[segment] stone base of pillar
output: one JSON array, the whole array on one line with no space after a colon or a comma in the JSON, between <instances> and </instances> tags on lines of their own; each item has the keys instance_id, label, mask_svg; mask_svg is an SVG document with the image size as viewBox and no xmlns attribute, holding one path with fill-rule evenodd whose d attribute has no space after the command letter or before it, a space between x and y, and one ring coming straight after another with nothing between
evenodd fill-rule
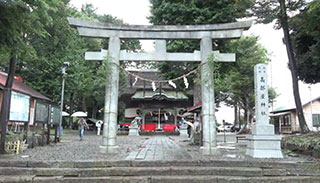
<instances>
[{"instance_id":1,"label":"stone base of pillar","mask_svg":"<svg viewBox=\"0 0 320 183\"><path fill-rule=\"evenodd\" d=\"M119 146L100 146L100 152L106 154L114 154L118 153L119 149Z\"/></svg>"},{"instance_id":2,"label":"stone base of pillar","mask_svg":"<svg viewBox=\"0 0 320 183\"><path fill-rule=\"evenodd\" d=\"M139 128L137 127L129 127L129 132L128 136L139 136Z\"/></svg>"},{"instance_id":3,"label":"stone base of pillar","mask_svg":"<svg viewBox=\"0 0 320 183\"><path fill-rule=\"evenodd\" d=\"M203 146L201 147L200 148L200 153L203 155L220 155L220 152L218 148L216 147L210 147L212 148Z\"/></svg>"},{"instance_id":4,"label":"stone base of pillar","mask_svg":"<svg viewBox=\"0 0 320 183\"><path fill-rule=\"evenodd\" d=\"M250 156L254 158L283 158L283 155L281 149L281 136L277 135L248 135L247 137L248 141L247 144L246 155Z\"/></svg>"},{"instance_id":5,"label":"stone base of pillar","mask_svg":"<svg viewBox=\"0 0 320 183\"><path fill-rule=\"evenodd\" d=\"M275 133L274 129L274 125L270 124L255 124L257 125L253 125L252 128L252 134L255 135L269 135L273 136Z\"/></svg>"}]
</instances>

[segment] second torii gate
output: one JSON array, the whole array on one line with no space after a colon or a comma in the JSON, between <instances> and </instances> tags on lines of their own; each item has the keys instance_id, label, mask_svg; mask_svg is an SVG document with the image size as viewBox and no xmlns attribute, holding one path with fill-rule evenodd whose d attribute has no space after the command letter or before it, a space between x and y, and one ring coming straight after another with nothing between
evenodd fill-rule
<instances>
[{"instance_id":1,"label":"second torii gate","mask_svg":"<svg viewBox=\"0 0 320 183\"><path fill-rule=\"evenodd\" d=\"M252 21L222 24L206 25L192 25L166 26L162 25L156 26L132 25L115 25L99 22L85 20L72 18L68 18L69 24L77 28L80 35L85 37L102 38L109 38L109 45L108 50L103 50L100 52L87 52L85 56L86 60L103 60L107 55L111 57L112 61L109 76L110 82L107 84L105 94L104 120L103 139L101 148L103 153L116 153L118 147L116 142L117 126L119 75L119 69L118 65L120 60L135 61L184 61L201 62L203 66L201 68L201 86L202 108L203 138L203 145L200 149L202 153L208 155L217 154L216 143L215 105L214 98L213 72L209 66L204 64L208 62L208 57L212 52L212 39L220 39L241 38L243 30L246 30L251 27ZM156 53L129 53L124 50L120 50L120 39L156 39ZM185 39L193 39L200 40L200 50L193 53L166 53L166 40L174 40ZM235 61L235 54L221 54L217 51L213 53L216 61L232 62Z\"/></svg>"}]
</instances>

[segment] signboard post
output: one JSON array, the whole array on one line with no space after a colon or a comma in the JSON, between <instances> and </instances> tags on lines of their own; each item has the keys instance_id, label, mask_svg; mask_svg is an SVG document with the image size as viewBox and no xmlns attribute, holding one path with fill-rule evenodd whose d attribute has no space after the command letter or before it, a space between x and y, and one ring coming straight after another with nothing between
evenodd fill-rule
<instances>
[{"instance_id":1,"label":"signboard post","mask_svg":"<svg viewBox=\"0 0 320 183\"><path fill-rule=\"evenodd\" d=\"M51 123L50 125L51 117L51 105L49 105L48 115L47 124L47 144L50 144L50 133Z\"/></svg>"},{"instance_id":2,"label":"signboard post","mask_svg":"<svg viewBox=\"0 0 320 183\"><path fill-rule=\"evenodd\" d=\"M55 129L55 138L54 142L56 143L58 142L57 137L57 132L60 120L61 111L60 107L52 105L51 104L50 117L50 123L53 124L53 125Z\"/></svg>"},{"instance_id":3,"label":"signboard post","mask_svg":"<svg viewBox=\"0 0 320 183\"><path fill-rule=\"evenodd\" d=\"M40 100L36 100L35 109L35 113L34 122L37 123L41 123L42 125L42 141L41 145L45 144L44 143L45 129L45 125L50 126L46 123L48 123L49 116L49 112L50 106L48 103L43 102ZM47 142L48 144L48 139Z\"/></svg>"},{"instance_id":4,"label":"signboard post","mask_svg":"<svg viewBox=\"0 0 320 183\"><path fill-rule=\"evenodd\" d=\"M45 103L46 102L38 101L37 99L35 107L35 119L34 121L38 123L48 123L49 113L49 104Z\"/></svg>"}]
</instances>

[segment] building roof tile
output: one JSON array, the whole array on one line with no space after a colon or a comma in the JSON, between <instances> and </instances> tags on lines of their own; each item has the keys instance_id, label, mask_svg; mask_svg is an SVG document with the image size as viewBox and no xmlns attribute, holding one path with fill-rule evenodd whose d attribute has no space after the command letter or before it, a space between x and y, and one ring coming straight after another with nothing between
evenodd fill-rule
<instances>
[{"instance_id":1,"label":"building roof tile","mask_svg":"<svg viewBox=\"0 0 320 183\"><path fill-rule=\"evenodd\" d=\"M13 90L30 96L36 98L48 101L52 101L51 99L43 95L39 92L35 90L23 83L22 79L19 77L15 77L12 88ZM4 88L7 78L7 73L1 72L0 73L0 88Z\"/></svg>"}]
</instances>

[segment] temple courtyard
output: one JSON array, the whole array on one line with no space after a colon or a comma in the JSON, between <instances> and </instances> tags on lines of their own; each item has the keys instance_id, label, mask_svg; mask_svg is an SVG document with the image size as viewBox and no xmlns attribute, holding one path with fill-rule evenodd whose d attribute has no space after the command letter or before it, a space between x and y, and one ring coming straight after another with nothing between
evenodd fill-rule
<instances>
[{"instance_id":1,"label":"temple courtyard","mask_svg":"<svg viewBox=\"0 0 320 183\"><path fill-rule=\"evenodd\" d=\"M240 140L236 144L236 135L233 133L226 133L226 143L224 143L224 133L218 133L217 138L217 147L220 151L220 155L210 156L202 155L200 152L200 145L191 144L187 137L159 135L131 137L133 136L121 135L117 136L117 140L119 147L119 153L113 154L109 154L101 153L99 148L101 144L102 138L91 131L85 132L84 141L79 141L78 131L70 130L62 137L61 142L56 144L52 143L48 146L38 147L32 149L28 149L21 154L17 155L10 155L0 156L0 159L28 161L82 161L86 160L90 161L95 160L134 160L139 161L143 160L147 161L160 160L166 161L169 160L206 160L223 159L230 160L234 159L245 160L256 160L245 155L246 149L246 141ZM302 161L317 160L310 157L300 155L299 157L292 157L291 153L290 156L286 155L283 161Z\"/></svg>"},{"instance_id":2,"label":"temple courtyard","mask_svg":"<svg viewBox=\"0 0 320 183\"><path fill-rule=\"evenodd\" d=\"M190 141L185 137L160 135L131 137L126 135L118 135L117 140L119 146L117 154L105 154L100 152L101 136L97 136L93 131L86 132L83 142L79 140L77 131L68 131L62 138L60 143L29 149L18 155L4 155L0 156L0 182L91 182L141 182L145 183L154 182L246 182L320 182L320 167L319 160L306 156L292 154L284 152L284 159L262 158L253 158L245 155L246 147L246 141L242 140L236 143L236 136L231 133L227 133L224 139L224 133L219 133L217 136L219 155L201 155L199 145L190 144Z\"/></svg>"},{"instance_id":3,"label":"temple courtyard","mask_svg":"<svg viewBox=\"0 0 320 183\"><path fill-rule=\"evenodd\" d=\"M217 148L221 151L221 154L217 156L207 156L200 154L200 145L191 144L187 137L161 135L147 136L133 136L121 135L117 136L117 140L119 147L119 153L113 154L109 154L101 153L99 147L101 144L101 136L97 136L94 132L90 131L85 134L83 142L79 140L78 131L73 131L69 131L62 137L61 142L56 144L52 143L48 146L38 147L32 149L28 149L24 152L18 155L10 155L2 156L1 159L11 160L32 161L69 161L98 160L127 160L146 161L161 160L165 161L178 160L207 160L224 158L225 159L254 159L245 156L246 146L245 141L236 142L235 134L231 133L226 133L226 143L224 143L224 133L218 134L218 144Z\"/></svg>"}]
</instances>

